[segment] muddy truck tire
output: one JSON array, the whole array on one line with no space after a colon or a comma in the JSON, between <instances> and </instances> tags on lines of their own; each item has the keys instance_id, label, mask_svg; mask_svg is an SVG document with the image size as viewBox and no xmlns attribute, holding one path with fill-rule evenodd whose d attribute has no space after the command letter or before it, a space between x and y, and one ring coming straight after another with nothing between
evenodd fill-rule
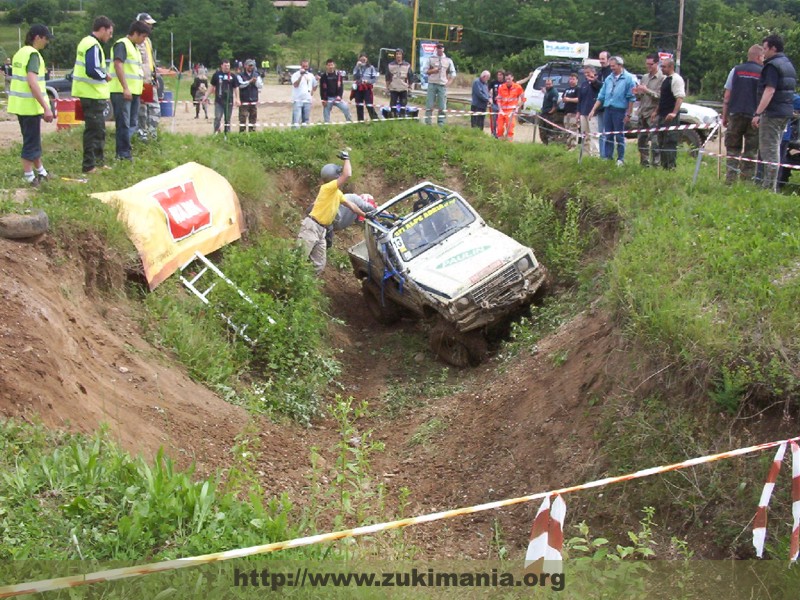
<instances>
[{"instance_id":1,"label":"muddy truck tire","mask_svg":"<svg viewBox=\"0 0 800 600\"><path fill-rule=\"evenodd\" d=\"M443 320L438 320L430 332L429 341L431 350L443 361L458 368L464 368L480 364L486 357L488 350L488 344L482 332L474 331L465 333L457 331L453 325Z\"/></svg>"},{"instance_id":2,"label":"muddy truck tire","mask_svg":"<svg viewBox=\"0 0 800 600\"><path fill-rule=\"evenodd\" d=\"M8 239L23 239L35 237L47 232L49 228L49 220L47 214L41 210L36 210L29 214L24 215L16 214L10 214L0 217L0 237Z\"/></svg>"},{"instance_id":3,"label":"muddy truck tire","mask_svg":"<svg viewBox=\"0 0 800 600\"><path fill-rule=\"evenodd\" d=\"M384 325L390 325L399 321L401 317L399 307L393 302L387 298L384 298L384 302L381 301L381 291L378 285L368 279L364 279L362 283L362 291L365 302L370 312L377 322Z\"/></svg>"}]
</instances>

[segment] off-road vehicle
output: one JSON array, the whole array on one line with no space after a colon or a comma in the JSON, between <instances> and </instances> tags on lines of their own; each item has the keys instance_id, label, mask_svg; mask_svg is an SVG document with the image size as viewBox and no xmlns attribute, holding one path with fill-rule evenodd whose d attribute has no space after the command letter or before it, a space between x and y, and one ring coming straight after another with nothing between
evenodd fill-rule
<instances>
[{"instance_id":1,"label":"off-road vehicle","mask_svg":"<svg viewBox=\"0 0 800 600\"><path fill-rule=\"evenodd\" d=\"M403 192L378 207L375 217L366 220L364 239L349 249L349 255L356 278L361 279L364 299L372 315L382 324L390 324L407 315L430 323L430 344L433 351L443 360L459 368L479 363L487 353L487 333L508 323L513 314L529 305L543 289L548 272L537 260L532 250L489 226L459 193L426 181Z\"/></svg>"}]
</instances>

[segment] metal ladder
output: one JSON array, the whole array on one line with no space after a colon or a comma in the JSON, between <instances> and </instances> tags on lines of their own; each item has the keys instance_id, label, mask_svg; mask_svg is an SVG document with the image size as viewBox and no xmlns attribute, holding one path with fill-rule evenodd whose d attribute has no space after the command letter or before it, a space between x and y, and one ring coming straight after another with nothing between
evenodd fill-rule
<instances>
[{"instance_id":1,"label":"metal ladder","mask_svg":"<svg viewBox=\"0 0 800 600\"><path fill-rule=\"evenodd\" d=\"M199 252L195 252L192 258L183 265L180 269L181 274L180 279L184 286L186 287L206 305L211 306L208 296L219 281L212 282L202 293L195 284L209 271L210 271L226 283L234 288L243 299L250 304L254 306L254 302L231 280L205 256ZM250 344L255 345L258 340L251 339L245 332L247 325L239 326L232 321L230 317L219 311L219 314L232 330ZM195 261L199 261L204 264L203 268L191 279L187 279L183 274L186 269ZM276 322L269 314L267 318L270 324L274 325Z\"/></svg>"}]
</instances>

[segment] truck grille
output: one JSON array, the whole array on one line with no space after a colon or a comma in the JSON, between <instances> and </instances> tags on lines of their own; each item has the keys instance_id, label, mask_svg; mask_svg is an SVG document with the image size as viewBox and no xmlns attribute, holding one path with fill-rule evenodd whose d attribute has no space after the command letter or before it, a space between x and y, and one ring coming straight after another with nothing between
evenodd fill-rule
<instances>
[{"instance_id":1,"label":"truck grille","mask_svg":"<svg viewBox=\"0 0 800 600\"><path fill-rule=\"evenodd\" d=\"M516 269L515 265L511 265L473 290L470 294L476 304L486 307L503 300L505 296L512 295L515 290L511 287L517 282L521 281L522 277L521 273Z\"/></svg>"}]
</instances>

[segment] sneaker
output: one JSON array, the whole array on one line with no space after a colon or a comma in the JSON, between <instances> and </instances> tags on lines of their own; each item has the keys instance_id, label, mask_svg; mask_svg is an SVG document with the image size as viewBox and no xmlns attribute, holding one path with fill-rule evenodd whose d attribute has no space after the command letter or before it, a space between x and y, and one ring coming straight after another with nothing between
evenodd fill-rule
<instances>
[{"instance_id":1,"label":"sneaker","mask_svg":"<svg viewBox=\"0 0 800 600\"><path fill-rule=\"evenodd\" d=\"M48 172L44 174L35 173L35 178L40 182L46 181L54 179L54 176L49 172Z\"/></svg>"},{"instance_id":2,"label":"sneaker","mask_svg":"<svg viewBox=\"0 0 800 600\"><path fill-rule=\"evenodd\" d=\"M625 164L623 160L617 160L616 165L617 167L621 167Z\"/></svg>"},{"instance_id":3,"label":"sneaker","mask_svg":"<svg viewBox=\"0 0 800 600\"><path fill-rule=\"evenodd\" d=\"M35 177L33 179L29 180L26 178L24 178L26 183L31 187L35 188L39 187L41 183L39 179Z\"/></svg>"}]
</instances>

